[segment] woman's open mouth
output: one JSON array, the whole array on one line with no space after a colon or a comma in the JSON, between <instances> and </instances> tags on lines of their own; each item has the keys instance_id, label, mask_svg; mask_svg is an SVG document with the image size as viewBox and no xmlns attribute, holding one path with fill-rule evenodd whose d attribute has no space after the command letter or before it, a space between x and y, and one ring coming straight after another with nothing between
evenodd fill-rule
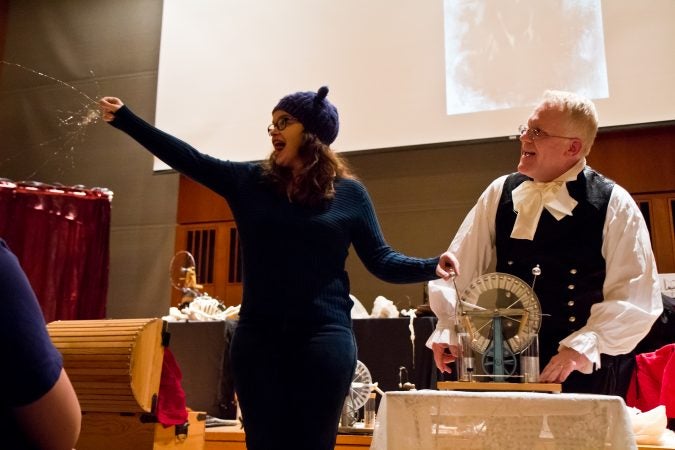
<instances>
[{"instance_id":1,"label":"woman's open mouth","mask_svg":"<svg viewBox=\"0 0 675 450\"><path fill-rule=\"evenodd\" d=\"M276 151L280 151L283 150L286 144L284 141L278 140L273 140L273 146Z\"/></svg>"}]
</instances>

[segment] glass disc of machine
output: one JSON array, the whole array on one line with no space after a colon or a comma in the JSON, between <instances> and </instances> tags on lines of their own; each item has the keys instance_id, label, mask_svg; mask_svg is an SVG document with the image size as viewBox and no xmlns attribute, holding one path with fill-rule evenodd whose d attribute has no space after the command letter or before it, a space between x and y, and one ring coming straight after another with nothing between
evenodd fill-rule
<instances>
[{"instance_id":1,"label":"glass disc of machine","mask_svg":"<svg viewBox=\"0 0 675 450\"><path fill-rule=\"evenodd\" d=\"M486 351L492 338L491 334L493 317L497 314L502 317L502 327L503 339L514 353L518 353L529 345L529 336L538 333L541 323L541 311L538 299L531 287L520 278L506 273L492 272L481 276L472 281L462 295L463 307L466 312L462 319L467 330L472 336L472 348L482 354Z\"/></svg>"},{"instance_id":2,"label":"glass disc of machine","mask_svg":"<svg viewBox=\"0 0 675 450\"><path fill-rule=\"evenodd\" d=\"M182 292L193 287L196 280L196 265L193 255L187 251L178 251L173 257L170 263L169 272L169 276L171 284L174 288Z\"/></svg>"},{"instance_id":3,"label":"glass disc of machine","mask_svg":"<svg viewBox=\"0 0 675 450\"><path fill-rule=\"evenodd\" d=\"M372 382L371 374L363 362L357 360L357 364L353 376L349 391L344 402L343 407L341 423L343 428L351 430L351 425L357 421L359 409L365 405L374 386ZM345 414L350 419L345 426L344 418Z\"/></svg>"},{"instance_id":4,"label":"glass disc of machine","mask_svg":"<svg viewBox=\"0 0 675 450\"><path fill-rule=\"evenodd\" d=\"M357 410L363 406L364 406L372 389L372 378L370 372L363 362L358 360L350 387L349 395L351 399L353 408Z\"/></svg>"}]
</instances>

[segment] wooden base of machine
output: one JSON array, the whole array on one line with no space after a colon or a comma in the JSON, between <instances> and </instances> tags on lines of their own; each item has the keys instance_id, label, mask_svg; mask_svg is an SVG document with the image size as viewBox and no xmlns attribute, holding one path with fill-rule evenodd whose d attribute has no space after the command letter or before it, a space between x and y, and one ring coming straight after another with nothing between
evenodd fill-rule
<instances>
[{"instance_id":1,"label":"wooden base of machine","mask_svg":"<svg viewBox=\"0 0 675 450\"><path fill-rule=\"evenodd\" d=\"M558 383L520 383L498 382L474 382L452 381L441 381L437 383L437 389L442 390L482 391L507 391L546 392L557 393L561 393L563 387Z\"/></svg>"}]
</instances>

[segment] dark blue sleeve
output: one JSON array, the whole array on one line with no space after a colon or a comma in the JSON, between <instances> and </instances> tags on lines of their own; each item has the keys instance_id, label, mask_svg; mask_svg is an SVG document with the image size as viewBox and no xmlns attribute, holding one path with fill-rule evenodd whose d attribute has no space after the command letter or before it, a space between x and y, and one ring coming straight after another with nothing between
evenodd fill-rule
<instances>
[{"instance_id":1,"label":"dark blue sleeve","mask_svg":"<svg viewBox=\"0 0 675 450\"><path fill-rule=\"evenodd\" d=\"M253 168L252 163L242 163L222 160L200 152L189 144L151 125L136 115L126 106L122 106L115 114L115 118L110 124L126 133L144 147L170 167L228 199L235 193L240 183L240 177L248 174Z\"/></svg>"},{"instance_id":2,"label":"dark blue sleeve","mask_svg":"<svg viewBox=\"0 0 675 450\"><path fill-rule=\"evenodd\" d=\"M367 269L376 276L385 281L395 283L410 283L427 281L437 278L435 271L439 258L417 258L407 256L394 250L386 243L369 196L365 188L359 183L355 181L355 199L354 203L360 210L358 216L360 217L354 230L353 237L354 248Z\"/></svg>"},{"instance_id":3,"label":"dark blue sleeve","mask_svg":"<svg viewBox=\"0 0 675 450\"><path fill-rule=\"evenodd\" d=\"M61 355L52 343L47 331L43 315L33 290L15 255L11 253L4 241L0 238L0 295L3 299L2 306L0 333L0 340L5 350L3 357L5 362L0 373L0 386L3 386L2 404L6 407L14 407L29 404L46 394L57 381L63 366Z\"/></svg>"}]
</instances>

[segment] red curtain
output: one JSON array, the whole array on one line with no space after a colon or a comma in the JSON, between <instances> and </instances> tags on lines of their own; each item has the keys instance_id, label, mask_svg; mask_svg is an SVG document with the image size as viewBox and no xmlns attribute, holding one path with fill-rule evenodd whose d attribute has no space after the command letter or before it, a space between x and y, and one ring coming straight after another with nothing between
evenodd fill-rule
<instances>
[{"instance_id":1,"label":"red curtain","mask_svg":"<svg viewBox=\"0 0 675 450\"><path fill-rule=\"evenodd\" d=\"M33 287L41 306L47 323L56 320L98 319L105 318L109 265L109 241L112 192L106 189L54 186L37 183L14 183L8 180L0 180L0 235L17 256Z\"/></svg>"}]
</instances>

